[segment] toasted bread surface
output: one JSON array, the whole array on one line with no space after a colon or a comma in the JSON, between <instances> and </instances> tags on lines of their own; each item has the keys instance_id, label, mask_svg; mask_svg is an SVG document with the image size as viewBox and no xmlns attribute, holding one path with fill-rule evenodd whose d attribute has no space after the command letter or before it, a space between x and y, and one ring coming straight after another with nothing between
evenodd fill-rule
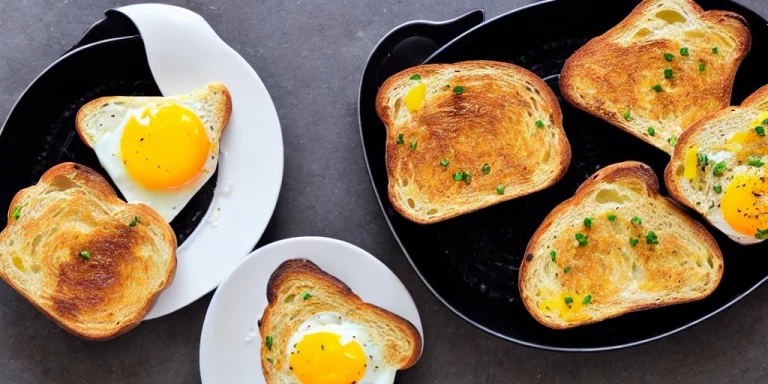
<instances>
[{"instance_id":1,"label":"toasted bread surface","mask_svg":"<svg viewBox=\"0 0 768 384\"><path fill-rule=\"evenodd\" d=\"M519 276L519 286L521 297L527 309L536 320L550 328L568 328L593 323L629 312L703 299L714 291L723 275L723 258L717 243L703 226L689 217L671 201L659 194L658 179L647 165L636 162L625 162L606 167L593 175L579 188L574 196L556 207L546 218L529 242Z\"/></svg>"},{"instance_id":2,"label":"toasted bread surface","mask_svg":"<svg viewBox=\"0 0 768 384\"><path fill-rule=\"evenodd\" d=\"M218 146L219 139L228 122L232 109L231 95L226 87L220 83L211 83L188 95L164 97L144 97L114 96L102 97L91 101L80 108L76 117L76 129L82 141L92 148L104 133L123 122L127 113L132 110L169 101L173 101L192 110L198 115L209 130L211 142Z\"/></svg>"},{"instance_id":3,"label":"toasted bread surface","mask_svg":"<svg viewBox=\"0 0 768 384\"><path fill-rule=\"evenodd\" d=\"M120 200L106 180L90 168L73 163L63 163L49 169L36 185L22 190L15 195L8 210L8 225L0 234L0 277L46 315L66 330L85 339L103 340L118 336L138 325L154 303L157 296L172 280L176 265L176 238L171 228L155 211L142 204L128 204Z\"/></svg>"},{"instance_id":4,"label":"toasted bread surface","mask_svg":"<svg viewBox=\"0 0 768 384\"><path fill-rule=\"evenodd\" d=\"M751 36L745 19L734 13L722 11L705 11L691 0L645 0L632 11L630 15L606 33L589 41L567 60L561 75L561 89L564 96L571 104L610 123L667 152L672 153L673 144L683 131L703 116L728 106L737 69L751 47Z\"/></svg>"},{"instance_id":5,"label":"toasted bread surface","mask_svg":"<svg viewBox=\"0 0 768 384\"><path fill-rule=\"evenodd\" d=\"M750 96L739 106L732 106L708 115L697 122L680 137L665 172L665 185L673 198L701 214L713 225L741 244L751 244L764 241L765 237L758 234L761 230L768 230L768 200L764 197L766 190L764 165L757 163L750 164L750 158L768 162L768 136L764 136L768 128L768 86L764 86ZM740 232L730 226L724 217L724 209L728 209L729 194L739 195L738 189L749 188L753 191L741 197L729 197L740 205L736 209L743 209L743 218L736 219L730 216L731 222L737 222ZM715 175L715 167L720 161L725 165L722 175Z\"/></svg>"},{"instance_id":6,"label":"toasted bread surface","mask_svg":"<svg viewBox=\"0 0 768 384\"><path fill-rule=\"evenodd\" d=\"M319 313L335 313L347 320L363 326L369 335L381 348L386 365L398 369L405 369L414 365L420 356L422 343L420 333L411 323L397 315L379 307L364 302L341 281L323 271L308 259L293 259L282 263L271 276L267 288L268 303L260 322L262 369L268 384L297 383L291 372L288 361L288 341L304 321ZM266 342L267 335L274 340L270 349ZM302 298L307 293L311 293L311 298Z\"/></svg>"},{"instance_id":7,"label":"toasted bread surface","mask_svg":"<svg viewBox=\"0 0 768 384\"><path fill-rule=\"evenodd\" d=\"M405 218L418 223L434 223L547 188L563 176L570 162L571 150L562 126L562 114L555 95L545 82L529 71L511 64L488 61L468 61L454 64L423 65L408 69L391 77L382 85L377 96L376 109L387 130L386 141L386 164L389 181L388 194L393 205Z\"/></svg>"}]
</instances>

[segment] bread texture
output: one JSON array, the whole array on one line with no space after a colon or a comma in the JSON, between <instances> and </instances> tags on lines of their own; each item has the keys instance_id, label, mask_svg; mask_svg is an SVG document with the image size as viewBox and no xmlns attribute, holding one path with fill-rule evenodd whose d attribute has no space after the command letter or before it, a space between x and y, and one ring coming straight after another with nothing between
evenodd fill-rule
<instances>
[{"instance_id":1,"label":"bread texture","mask_svg":"<svg viewBox=\"0 0 768 384\"><path fill-rule=\"evenodd\" d=\"M561 74L561 89L564 97L573 105L671 154L674 143L684 130L702 117L729 105L735 75L739 66L751 47L751 36L745 19L734 13L714 10L706 12L691 0L645 0L636 7L628 17L606 33L589 41L568 59Z\"/></svg>"},{"instance_id":2,"label":"bread texture","mask_svg":"<svg viewBox=\"0 0 768 384\"><path fill-rule=\"evenodd\" d=\"M128 204L120 200L106 180L90 168L73 163L62 163L48 170L36 185L19 191L14 197L8 210L8 224L0 235L0 277L41 311L67 331L84 339L103 340L118 336L137 326L151 308L160 292L172 281L176 266L176 238L171 228L155 211L142 204Z\"/></svg>"},{"instance_id":3,"label":"bread texture","mask_svg":"<svg viewBox=\"0 0 768 384\"><path fill-rule=\"evenodd\" d=\"M671 201L659 194L658 180L649 166L637 162L625 162L609 166L595 173L578 189L574 196L556 207L545 219L529 242L519 275L519 286L521 297L527 309L535 319L545 326L557 329L574 327L597 322L630 312L698 300L710 295L719 284L723 273L723 258L717 243L703 226L689 217Z\"/></svg>"},{"instance_id":4,"label":"bread texture","mask_svg":"<svg viewBox=\"0 0 768 384\"><path fill-rule=\"evenodd\" d=\"M759 232L768 231L768 200L764 197L768 191L765 181L766 172L763 163L768 161L768 137L765 133L768 129L768 86L764 86L749 97L739 106L732 106L704 117L687 130L679 139L665 172L665 183L670 194L674 199L703 215L708 221L735 241L742 244L752 244L764 241L767 235ZM715 169L718 163L725 165L721 175ZM749 164L757 158L761 162ZM735 229L726 219L735 224Z\"/></svg>"},{"instance_id":5,"label":"bread texture","mask_svg":"<svg viewBox=\"0 0 768 384\"><path fill-rule=\"evenodd\" d=\"M525 69L511 64L489 61L467 61L454 64L422 65L405 70L389 78L381 87L377 96L376 109L386 128L386 165L389 182L388 195L395 209L409 220L423 224L434 223L542 190L554 184L564 175L570 162L571 150L562 125L562 115L556 96L544 81ZM413 96L419 92L424 95L420 99Z\"/></svg>"},{"instance_id":6,"label":"bread texture","mask_svg":"<svg viewBox=\"0 0 768 384\"><path fill-rule=\"evenodd\" d=\"M231 95L225 85L219 83L209 83L203 88L195 91L188 95L165 97L146 97L112 96L98 98L84 105L78 112L76 119L76 129L82 141L91 148L111 128L117 126L123 122L127 113L132 110L169 101L174 101L192 110L200 117L204 125L214 134L209 138L216 146L214 153L218 154L218 145L219 139L228 122L232 109Z\"/></svg>"},{"instance_id":7,"label":"bread texture","mask_svg":"<svg viewBox=\"0 0 768 384\"><path fill-rule=\"evenodd\" d=\"M381 347L384 365L398 370L408 368L415 364L420 356L422 345L422 340L419 332L410 322L388 311L371 304L365 303L342 282L322 270L309 260L301 259L293 259L282 263L271 276L267 288L268 305L260 321L260 332L262 336L261 353L261 363L267 384L293 384L299 382L289 366L289 341L304 321L319 313L333 313L347 320L363 326L372 339ZM275 341L271 345L267 345L266 336ZM304 296L311 292L311 297Z\"/></svg>"}]
</instances>

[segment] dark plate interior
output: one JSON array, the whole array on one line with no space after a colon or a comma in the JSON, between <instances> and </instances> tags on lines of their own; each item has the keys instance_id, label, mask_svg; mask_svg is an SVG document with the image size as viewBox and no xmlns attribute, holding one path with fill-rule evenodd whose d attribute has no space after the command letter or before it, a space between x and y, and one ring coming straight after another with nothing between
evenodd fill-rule
<instances>
[{"instance_id":1,"label":"dark plate interior","mask_svg":"<svg viewBox=\"0 0 768 384\"><path fill-rule=\"evenodd\" d=\"M573 151L572 163L565 177L553 187L538 193L440 223L426 226L411 223L396 212L387 198L387 178L384 160L385 129L375 114L374 104L376 88L365 84L380 84L396 69L370 61L379 71L367 69L361 88L360 103L361 134L372 180L387 218L408 257L425 282L442 301L467 320L486 331L515 342L541 348L563 350L600 350L624 347L660 338L696 323L725 308L762 283L768 273L768 244L745 247L737 245L716 229L709 227L722 249L725 259L725 274L720 286L712 296L699 302L634 313L593 325L564 331L551 330L537 323L527 312L520 300L517 284L519 266L529 239L548 213L558 204L571 196L582 182L599 168L625 160L638 160L650 165L661 179L669 156L659 150L571 106L560 97L559 74L566 59L588 40L606 31L626 16L639 2L590 0L586 1L561 0L541 3L494 19L472 30L441 49L426 62L445 63L478 59L510 62L529 69L544 79L558 95L564 115L564 126ZM706 9L724 9L736 12L747 18L753 34L753 48L738 72L732 103L738 103L762 85L768 84L768 72L763 69L768 49L768 28L765 20L750 10L729 1L699 0L699 4Z\"/></svg>"},{"instance_id":2,"label":"dark plate interior","mask_svg":"<svg viewBox=\"0 0 768 384\"><path fill-rule=\"evenodd\" d=\"M99 163L95 153L81 141L75 130L74 121L79 108L86 103L98 97L119 95L136 96L162 96L148 66L143 42L139 36L114 37L119 35L115 25L125 24L125 18L115 14L93 26L81 41L88 43L64 55L39 76L23 94L12 110L0 133L0 167L5 174L0 193L0 209L6 209L16 192L36 183L45 171L56 164L69 161L80 163L98 171L110 182L115 190L119 192ZM215 174L193 198L171 223L180 246L200 223L212 200L216 183ZM8 221L6 215L0 215L0 227L4 227Z\"/></svg>"}]
</instances>

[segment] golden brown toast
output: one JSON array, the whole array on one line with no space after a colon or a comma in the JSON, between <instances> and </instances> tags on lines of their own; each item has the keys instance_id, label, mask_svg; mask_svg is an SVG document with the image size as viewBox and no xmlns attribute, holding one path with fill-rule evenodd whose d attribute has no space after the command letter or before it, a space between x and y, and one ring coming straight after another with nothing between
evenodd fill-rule
<instances>
[{"instance_id":1,"label":"golden brown toast","mask_svg":"<svg viewBox=\"0 0 768 384\"><path fill-rule=\"evenodd\" d=\"M722 11L705 11L691 0L645 0L632 11L630 15L606 33L591 40L568 59L562 72L560 85L564 97L572 104L671 154L675 142L685 129L702 117L729 105L735 75L740 64L750 49L751 36L745 19L734 13Z\"/></svg>"},{"instance_id":2,"label":"golden brown toast","mask_svg":"<svg viewBox=\"0 0 768 384\"><path fill-rule=\"evenodd\" d=\"M422 340L419 332L410 322L384 309L364 302L342 282L322 270L309 260L301 259L293 259L282 263L271 276L267 288L268 305L260 321L262 369L268 384L278 384L297 383L295 372L289 364L290 348L289 341L303 323L317 314L330 313L350 327L352 325L364 329L370 338L368 342L379 346L382 360L376 363L376 369L382 371L390 368L394 379L394 371L408 368L415 364L421 353Z\"/></svg>"},{"instance_id":3,"label":"golden brown toast","mask_svg":"<svg viewBox=\"0 0 768 384\"><path fill-rule=\"evenodd\" d=\"M690 218L675 204L659 194L658 180L649 166L636 162L624 162L609 166L595 173L577 191L574 196L556 207L545 219L529 242L519 276L519 286L521 297L527 309L536 320L550 328L568 328L593 323L630 312L702 299L712 293L720 282L723 272L723 258L717 243L701 224Z\"/></svg>"},{"instance_id":4,"label":"golden brown toast","mask_svg":"<svg viewBox=\"0 0 768 384\"><path fill-rule=\"evenodd\" d=\"M752 244L764 241L768 234L768 185L765 181L768 156L768 86L764 86L749 97L739 106L730 107L704 117L687 130L680 138L665 172L665 183L672 197L678 201L703 215L710 223L734 240L742 244Z\"/></svg>"},{"instance_id":5,"label":"golden brown toast","mask_svg":"<svg viewBox=\"0 0 768 384\"><path fill-rule=\"evenodd\" d=\"M454 64L424 65L408 69L391 77L382 85L377 96L376 109L387 130L386 147L386 164L389 181L388 194L393 205L405 218L418 223L434 223L548 188L563 176L570 162L571 150L562 126L562 114L555 95L545 82L529 71L511 64L488 61L468 61Z\"/></svg>"},{"instance_id":6,"label":"golden brown toast","mask_svg":"<svg viewBox=\"0 0 768 384\"><path fill-rule=\"evenodd\" d=\"M8 225L0 234L0 277L52 320L71 333L86 339L102 340L118 336L137 326L151 308L158 295L172 280L176 265L176 238L170 226L154 211L144 204L128 204L120 200L106 180L90 168L74 163L63 163L49 169L36 185L19 191L14 197L8 210Z\"/></svg>"}]
</instances>

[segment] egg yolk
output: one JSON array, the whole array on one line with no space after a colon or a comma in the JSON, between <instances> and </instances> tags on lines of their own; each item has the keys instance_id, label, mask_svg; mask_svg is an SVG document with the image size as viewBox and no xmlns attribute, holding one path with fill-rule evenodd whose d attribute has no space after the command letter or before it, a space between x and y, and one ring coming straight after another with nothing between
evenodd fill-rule
<instances>
[{"instance_id":1,"label":"egg yolk","mask_svg":"<svg viewBox=\"0 0 768 384\"><path fill-rule=\"evenodd\" d=\"M684 178L691 180L695 178L697 174L698 162L698 146L694 145L687 150L685 155L684 166Z\"/></svg>"},{"instance_id":2,"label":"egg yolk","mask_svg":"<svg viewBox=\"0 0 768 384\"><path fill-rule=\"evenodd\" d=\"M768 183L763 182L764 178L758 176L742 175L736 175L725 190L721 203L721 209L725 220L735 231L748 236L755 236L759 230L763 230L768 229Z\"/></svg>"},{"instance_id":3,"label":"egg yolk","mask_svg":"<svg viewBox=\"0 0 768 384\"><path fill-rule=\"evenodd\" d=\"M426 84L420 83L408 91L405 97L405 101L407 109L411 112L415 112L420 110L426 96Z\"/></svg>"},{"instance_id":4,"label":"egg yolk","mask_svg":"<svg viewBox=\"0 0 768 384\"><path fill-rule=\"evenodd\" d=\"M195 180L200 174L206 162L211 145L201 119L192 111L175 103L165 103L142 111L139 117L131 116L125 125L121 140L121 154L124 165L130 178L148 189L159 190L179 188Z\"/></svg>"},{"instance_id":5,"label":"egg yolk","mask_svg":"<svg viewBox=\"0 0 768 384\"><path fill-rule=\"evenodd\" d=\"M556 312L561 319L572 321L577 320L585 320L589 319L589 315L579 313L585 308L584 300L587 295L571 294L563 293L559 295L553 295L538 304L539 309L546 312Z\"/></svg>"},{"instance_id":6,"label":"egg yolk","mask_svg":"<svg viewBox=\"0 0 768 384\"><path fill-rule=\"evenodd\" d=\"M289 357L289 364L292 371L302 384L347 384L355 382L359 383L365 373L367 365L366 356L362 348L357 342L351 341L342 345L340 335L328 332L320 332L304 336L296 345L295 349Z\"/></svg>"}]
</instances>

